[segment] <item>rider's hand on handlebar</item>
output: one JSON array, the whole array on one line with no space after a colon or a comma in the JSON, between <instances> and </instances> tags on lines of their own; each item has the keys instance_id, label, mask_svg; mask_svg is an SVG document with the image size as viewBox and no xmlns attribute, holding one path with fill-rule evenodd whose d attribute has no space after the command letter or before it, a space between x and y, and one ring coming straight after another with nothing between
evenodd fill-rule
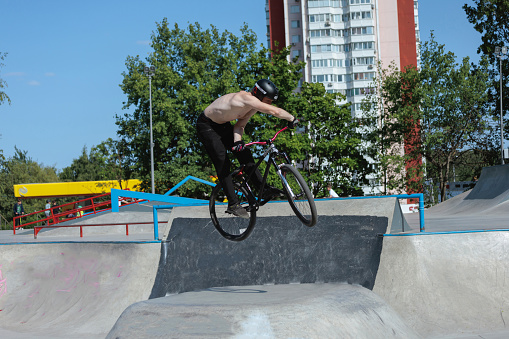
<instances>
[{"instance_id":1,"label":"rider's hand on handlebar","mask_svg":"<svg viewBox=\"0 0 509 339\"><path fill-rule=\"evenodd\" d=\"M298 120L295 116L294 119L292 121L288 121L288 128L290 129L294 129L297 125L299 122L299 118Z\"/></svg>"},{"instance_id":2,"label":"rider's hand on handlebar","mask_svg":"<svg viewBox=\"0 0 509 339\"><path fill-rule=\"evenodd\" d=\"M232 147L232 151L235 152L240 152L246 149L245 142L241 140L234 143L234 147Z\"/></svg>"}]
</instances>

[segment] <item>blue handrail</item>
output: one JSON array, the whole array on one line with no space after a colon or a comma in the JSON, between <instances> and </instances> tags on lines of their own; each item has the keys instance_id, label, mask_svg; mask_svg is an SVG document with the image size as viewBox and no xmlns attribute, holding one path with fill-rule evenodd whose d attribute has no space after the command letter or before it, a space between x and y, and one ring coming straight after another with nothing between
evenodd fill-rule
<instances>
[{"instance_id":1,"label":"blue handrail","mask_svg":"<svg viewBox=\"0 0 509 339\"><path fill-rule=\"evenodd\" d=\"M424 197L423 193L416 193L412 194L405 194L393 195L375 196L353 197L341 198L337 198L327 199L330 200L338 200L359 199L363 199L384 198L388 198L392 197L400 199L413 199L417 198L419 201L419 212L420 228L420 232L425 232L424 209Z\"/></svg>"},{"instance_id":2,"label":"blue handrail","mask_svg":"<svg viewBox=\"0 0 509 339\"><path fill-rule=\"evenodd\" d=\"M154 201L169 203L170 205L153 205L154 225L154 237L157 241L159 236L158 233L157 210L172 208L176 206L201 206L209 204L208 200L196 199L181 197L175 197L170 195L188 181L193 180L211 186L215 186L214 183L189 175L163 195L139 192L115 189L111 189L111 198L112 212L118 212L119 210L118 201L119 197L124 197ZM356 197L340 198L333 198L328 200L366 199L381 198L388 198L392 197L400 199L410 199L417 198L419 201L420 232L425 232L424 209L424 195L421 193L417 193L413 194L406 194L379 196Z\"/></svg>"},{"instance_id":3,"label":"blue handrail","mask_svg":"<svg viewBox=\"0 0 509 339\"><path fill-rule=\"evenodd\" d=\"M199 181L198 182L212 186L216 184L193 176L187 176L169 191L163 195L148 193L115 189L111 189L111 200L112 212L119 212L118 201L120 197L162 202L172 204L170 205L153 205L154 227L154 239L159 240L158 228L157 209L163 209L172 208L176 206L199 206L208 205L209 201L208 200L169 196L171 194L189 180Z\"/></svg>"},{"instance_id":4,"label":"blue handrail","mask_svg":"<svg viewBox=\"0 0 509 339\"><path fill-rule=\"evenodd\" d=\"M198 182L212 186L215 186L215 184L211 182L189 175L181 181L175 186L166 193L164 195L168 196L189 180L193 180Z\"/></svg>"}]
</instances>

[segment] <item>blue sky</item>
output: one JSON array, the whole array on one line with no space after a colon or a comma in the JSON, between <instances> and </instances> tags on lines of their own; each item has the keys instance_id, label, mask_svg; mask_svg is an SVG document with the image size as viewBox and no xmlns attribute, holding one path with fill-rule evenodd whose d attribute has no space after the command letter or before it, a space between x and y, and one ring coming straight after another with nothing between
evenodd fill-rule
<instances>
[{"instance_id":1,"label":"blue sky","mask_svg":"<svg viewBox=\"0 0 509 339\"><path fill-rule=\"evenodd\" d=\"M166 17L170 23L178 23L181 28L187 27L188 23L199 22L203 28L212 24L222 31L226 29L236 34L245 21L258 36L260 43L265 42L266 25L265 16L265 0L240 1L236 0L209 1L201 0L189 1L152 0L138 1L130 0L80 1L58 0L0 0L0 51L9 53L0 72L0 77L7 82L6 92L12 100L12 105L0 104L0 147L6 157L14 155L14 146L24 151L34 160L47 166L54 166L59 169L69 166L74 158L79 157L84 146L88 149L109 138L116 138L115 114L124 114L122 104L126 98L119 87L127 56L140 55L141 59L148 56L150 35L156 28L156 23ZM428 39L430 30L434 30L437 41L461 58L469 55L475 62L479 59L476 51L481 41L480 36L467 21L462 6L465 1L451 0L420 0L419 15L422 41Z\"/></svg>"}]
</instances>

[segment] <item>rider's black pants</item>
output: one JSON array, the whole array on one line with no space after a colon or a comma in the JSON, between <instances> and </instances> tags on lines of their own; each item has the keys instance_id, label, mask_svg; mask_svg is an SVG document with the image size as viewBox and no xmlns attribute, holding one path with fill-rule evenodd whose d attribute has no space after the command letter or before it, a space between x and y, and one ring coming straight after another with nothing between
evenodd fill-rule
<instances>
[{"instance_id":1,"label":"rider's black pants","mask_svg":"<svg viewBox=\"0 0 509 339\"><path fill-rule=\"evenodd\" d=\"M197 120L196 124L198 137L201 142L204 146L214 165L220 182L227 196L230 205L234 204L238 202L238 198L235 193L232 180L230 166L230 160L228 157L227 150L231 150L234 144L233 137L233 127L231 123L217 124L201 113ZM241 164L246 165L247 171L255 165L251 150L247 149L241 152L235 152L234 154ZM256 170L252 178L255 185L260 186L262 181L262 177L260 172Z\"/></svg>"}]
</instances>

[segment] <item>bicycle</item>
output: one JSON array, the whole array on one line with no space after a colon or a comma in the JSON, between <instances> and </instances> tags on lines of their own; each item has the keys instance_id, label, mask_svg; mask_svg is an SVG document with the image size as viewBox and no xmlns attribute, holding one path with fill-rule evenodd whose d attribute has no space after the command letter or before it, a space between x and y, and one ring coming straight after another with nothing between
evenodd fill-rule
<instances>
[{"instance_id":1,"label":"bicycle","mask_svg":"<svg viewBox=\"0 0 509 339\"><path fill-rule=\"evenodd\" d=\"M283 191L293 211L303 224L309 227L315 226L317 219L317 212L315 202L307 184L298 170L291 165L291 161L286 153L277 149L274 142L278 135L289 127L285 127L279 131L269 141L245 143L247 147L254 145L268 146L260 157L259 161L246 173L244 164L231 172L235 190L241 205L248 212L249 218L245 219L230 214L226 212L227 207L226 196L222 190L221 184L217 183L212 192L209 202L209 210L212 221L218 232L225 238L232 241L241 241L246 239L253 231L256 221L256 211L272 199L262 199L270 169L274 167L282 183ZM251 176L260 165L267 156L267 165L264 172L261 186L257 195L253 191L248 182Z\"/></svg>"}]
</instances>

